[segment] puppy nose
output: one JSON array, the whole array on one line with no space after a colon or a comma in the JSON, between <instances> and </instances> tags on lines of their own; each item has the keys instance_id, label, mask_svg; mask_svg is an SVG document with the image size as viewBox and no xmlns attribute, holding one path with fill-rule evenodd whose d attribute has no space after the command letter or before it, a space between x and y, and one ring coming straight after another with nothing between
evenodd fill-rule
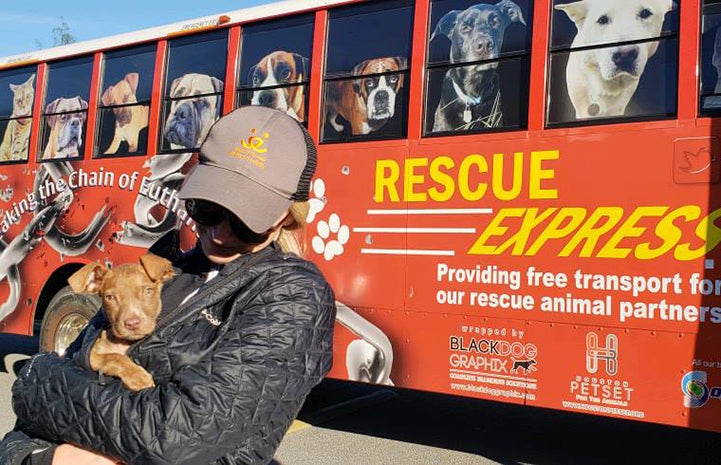
<instances>
[{"instance_id":1,"label":"puppy nose","mask_svg":"<svg viewBox=\"0 0 721 465\"><path fill-rule=\"evenodd\" d=\"M187 119L189 116L189 110L186 105L180 105L176 110L175 114L175 118L176 118L182 121L183 120Z\"/></svg>"},{"instance_id":2,"label":"puppy nose","mask_svg":"<svg viewBox=\"0 0 721 465\"><path fill-rule=\"evenodd\" d=\"M383 90L379 90L377 93L375 98L378 105L381 106L387 105L389 100L389 95L387 91Z\"/></svg>"},{"instance_id":3,"label":"puppy nose","mask_svg":"<svg viewBox=\"0 0 721 465\"><path fill-rule=\"evenodd\" d=\"M275 97L273 93L269 92L262 92L259 97L259 101L260 105L265 106L269 106L273 104L275 99L274 97Z\"/></svg>"},{"instance_id":4,"label":"puppy nose","mask_svg":"<svg viewBox=\"0 0 721 465\"><path fill-rule=\"evenodd\" d=\"M631 71L635 70L635 64L638 57L639 52L637 46L632 46L630 47L622 47L615 51L612 55L612 59L617 68L622 70Z\"/></svg>"},{"instance_id":5,"label":"puppy nose","mask_svg":"<svg viewBox=\"0 0 721 465\"><path fill-rule=\"evenodd\" d=\"M494 40L490 37L482 37L477 40L476 45L477 52L482 53L487 53L492 51L494 47Z\"/></svg>"},{"instance_id":6,"label":"puppy nose","mask_svg":"<svg viewBox=\"0 0 721 465\"><path fill-rule=\"evenodd\" d=\"M133 330L135 330L139 328L140 324L140 319L138 318L130 318L132 319L128 319L123 322L126 329Z\"/></svg>"}]
</instances>

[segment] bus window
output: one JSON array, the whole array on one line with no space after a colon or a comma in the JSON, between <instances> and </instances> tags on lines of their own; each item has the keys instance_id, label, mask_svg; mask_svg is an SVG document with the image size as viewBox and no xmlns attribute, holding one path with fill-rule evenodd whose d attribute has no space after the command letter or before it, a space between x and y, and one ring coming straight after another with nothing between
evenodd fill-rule
<instances>
[{"instance_id":1,"label":"bus window","mask_svg":"<svg viewBox=\"0 0 721 465\"><path fill-rule=\"evenodd\" d=\"M87 112L93 63L93 56L90 56L48 64L46 90L43 103L42 130L40 149L40 160L62 160L82 157L85 143L86 131Z\"/></svg>"},{"instance_id":2,"label":"bus window","mask_svg":"<svg viewBox=\"0 0 721 465\"><path fill-rule=\"evenodd\" d=\"M36 73L36 66L0 72L0 135L1 139L0 146L0 162L26 161L28 157L28 146L30 136Z\"/></svg>"},{"instance_id":3,"label":"bus window","mask_svg":"<svg viewBox=\"0 0 721 465\"><path fill-rule=\"evenodd\" d=\"M427 100L425 111L425 135L449 134L461 131L478 132L520 129L527 126L532 0L457 0L437 0L432 2L428 44Z\"/></svg>"},{"instance_id":4,"label":"bus window","mask_svg":"<svg viewBox=\"0 0 721 465\"><path fill-rule=\"evenodd\" d=\"M408 0L393 0L335 9L329 12L324 88L324 115L321 142L399 138L405 137L407 132L407 97L409 59L411 51L413 12L412 2Z\"/></svg>"},{"instance_id":5,"label":"bus window","mask_svg":"<svg viewBox=\"0 0 721 465\"><path fill-rule=\"evenodd\" d=\"M110 52L104 55L98 118L98 132L94 155L101 156L135 154L143 154L147 152L147 133L156 49L156 44Z\"/></svg>"},{"instance_id":6,"label":"bus window","mask_svg":"<svg viewBox=\"0 0 721 465\"><path fill-rule=\"evenodd\" d=\"M703 11L701 45L701 81L700 85L701 105L701 114L708 115L712 114L717 115L721 112L721 0L704 0L703 5Z\"/></svg>"},{"instance_id":7,"label":"bus window","mask_svg":"<svg viewBox=\"0 0 721 465\"><path fill-rule=\"evenodd\" d=\"M168 42L167 70L164 94L164 120L161 126L161 151L165 152L177 150L197 149L205 137L210 127L221 114L228 42L226 29L190 37L177 38Z\"/></svg>"},{"instance_id":8,"label":"bus window","mask_svg":"<svg viewBox=\"0 0 721 465\"><path fill-rule=\"evenodd\" d=\"M635 119L675 117L677 107L678 35L678 0L659 0L640 5L636 1L622 2L627 8L618 7L610 10L604 0L554 0L553 5L551 32L547 122L549 126L588 122L625 121Z\"/></svg>"},{"instance_id":9,"label":"bus window","mask_svg":"<svg viewBox=\"0 0 721 465\"><path fill-rule=\"evenodd\" d=\"M250 25L243 28L238 92L237 101L239 105L261 105L281 110L302 122L306 122L307 114L308 85L310 80L310 59L312 51L314 16L309 14L297 17Z\"/></svg>"}]
</instances>

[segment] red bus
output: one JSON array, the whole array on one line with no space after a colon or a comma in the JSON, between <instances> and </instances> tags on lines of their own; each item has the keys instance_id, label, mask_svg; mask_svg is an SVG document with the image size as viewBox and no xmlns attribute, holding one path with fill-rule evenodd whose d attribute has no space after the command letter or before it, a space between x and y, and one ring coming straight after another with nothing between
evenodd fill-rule
<instances>
[{"instance_id":1,"label":"red bus","mask_svg":"<svg viewBox=\"0 0 721 465\"><path fill-rule=\"evenodd\" d=\"M367 1L293 0L0 59L0 278L0 327L4 332L31 334L39 328L41 349L62 352L99 305L92 297L69 293L65 279L90 260L112 264L136 259L150 247L194 245L194 225L175 195L210 124L239 105L265 105L283 110L303 122L319 145L319 168L313 181L306 256L318 263L336 291L339 309L332 377L540 407L721 432L721 220L721 119L721 2L713 0L403 0Z\"/></svg>"}]
</instances>

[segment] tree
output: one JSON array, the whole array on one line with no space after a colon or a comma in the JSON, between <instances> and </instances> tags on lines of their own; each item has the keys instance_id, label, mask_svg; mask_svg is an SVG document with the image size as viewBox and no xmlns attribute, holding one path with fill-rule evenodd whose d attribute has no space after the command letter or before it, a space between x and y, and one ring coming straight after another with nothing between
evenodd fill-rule
<instances>
[{"instance_id":1,"label":"tree","mask_svg":"<svg viewBox=\"0 0 721 465\"><path fill-rule=\"evenodd\" d=\"M70 31L69 25L61 15L61 22L59 25L52 28L53 46L56 46L70 44L76 42L75 38Z\"/></svg>"}]
</instances>

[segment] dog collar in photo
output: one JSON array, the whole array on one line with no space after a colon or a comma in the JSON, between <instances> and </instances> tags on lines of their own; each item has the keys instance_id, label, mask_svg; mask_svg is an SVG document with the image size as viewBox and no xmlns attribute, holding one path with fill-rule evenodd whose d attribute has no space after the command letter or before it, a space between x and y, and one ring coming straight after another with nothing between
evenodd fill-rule
<instances>
[{"instance_id":1,"label":"dog collar in photo","mask_svg":"<svg viewBox=\"0 0 721 465\"><path fill-rule=\"evenodd\" d=\"M465 108L463 112L462 118L465 123L469 123L472 118L471 105L479 105L482 101L481 97L474 98L469 96L464 93L458 84L454 81L452 81L455 90L457 94L460 101L465 104Z\"/></svg>"}]
</instances>

